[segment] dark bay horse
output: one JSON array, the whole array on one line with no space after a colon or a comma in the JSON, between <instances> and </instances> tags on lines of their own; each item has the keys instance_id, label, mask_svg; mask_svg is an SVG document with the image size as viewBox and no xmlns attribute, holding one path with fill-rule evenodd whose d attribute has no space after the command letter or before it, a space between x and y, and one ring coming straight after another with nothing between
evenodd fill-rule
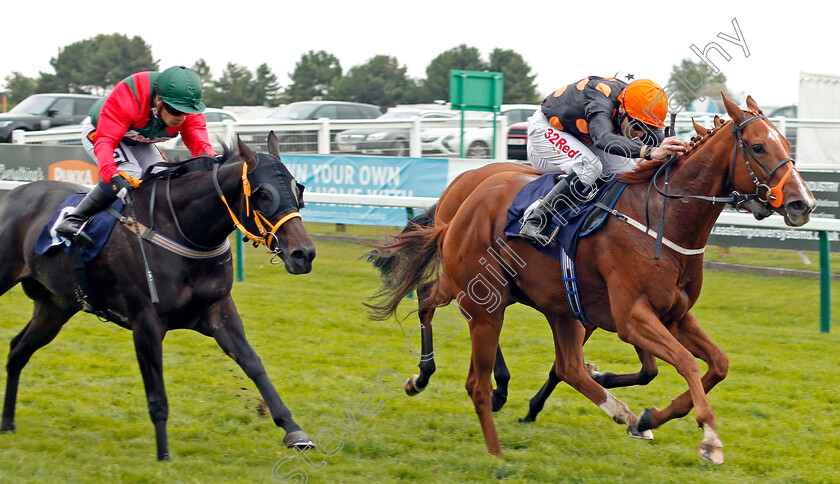
<instances>
[{"instance_id":1,"label":"dark bay horse","mask_svg":"<svg viewBox=\"0 0 840 484\"><path fill-rule=\"evenodd\" d=\"M622 340L674 366L689 386L664 409L649 408L638 416L594 380L584 364L582 349L587 330L576 320L566 300L560 262L541 253L523 239L505 239L506 212L517 192L535 177L516 173L501 173L488 177L469 195L448 224L408 229L376 251L384 259L397 255L385 277L379 303L372 305L382 315L393 314L402 298L422 281L433 280L423 311L457 301L469 323L473 352L466 385L474 404L490 453L502 454L492 415L491 376L506 306L519 301L544 313L554 334L556 375L590 399L614 420L637 432L655 428L694 409L704 435L699 447L701 457L715 464L723 463L723 447L706 394L728 374L728 357L709 339L690 310L700 294L702 282L702 252L724 204L735 201L734 193L753 193L752 201L783 216L789 226L805 225L816 203L789 156L789 143L763 115L751 97L747 99L748 112L723 97L730 120L714 130L674 163L648 162L622 177L629 184L614 209L625 217L611 217L599 232L579 241L576 259L578 286L587 316L596 326L617 333ZM653 258L656 239L630 223L645 219L655 220L664 214L664 241L668 241L659 259ZM655 190L647 201L647 190L666 166L671 166L667 197L679 199L668 204ZM709 369L703 375L696 358L706 361ZM487 257L489 251L500 257Z\"/></svg>"},{"instance_id":2,"label":"dark bay horse","mask_svg":"<svg viewBox=\"0 0 840 484\"><path fill-rule=\"evenodd\" d=\"M310 273L316 250L299 217L303 190L279 158L279 143L272 132L268 143L269 153L255 153L238 139L238 153L225 153L223 161L209 157L196 158L164 177L146 179L133 193L137 221L152 228L191 254L190 258L143 241L143 247L156 287L160 288L158 302L153 302L135 229L116 226L99 255L86 265L92 294L99 308L108 310L116 323L131 330L147 396L148 408L155 429L158 460L169 458L166 430L168 407L162 371L162 340L169 329L191 329L214 338L227 355L236 361L257 386L275 422L286 431L285 446L308 447L313 443L293 418L267 376L264 367L245 337L243 325L230 294L233 280L232 254L226 241L236 225L283 260L289 274ZM20 282L26 295L34 301L33 317L11 342L8 359L6 390L1 430L14 431L15 405L21 371L35 351L52 341L66 322L84 307L71 256L57 248L38 256L35 251L36 239L57 206L71 194L85 190L77 185L52 181L38 181L18 187L0 199L0 295Z\"/></svg>"}]
</instances>

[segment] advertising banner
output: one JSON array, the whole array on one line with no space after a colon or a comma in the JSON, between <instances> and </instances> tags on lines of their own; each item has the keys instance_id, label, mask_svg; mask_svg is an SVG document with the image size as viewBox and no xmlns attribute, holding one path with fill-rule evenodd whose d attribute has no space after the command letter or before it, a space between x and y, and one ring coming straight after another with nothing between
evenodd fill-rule
<instances>
[{"instance_id":1,"label":"advertising banner","mask_svg":"<svg viewBox=\"0 0 840 484\"><path fill-rule=\"evenodd\" d=\"M411 197L439 197L446 187L448 180L448 160L433 158L400 158L349 156L283 155L283 161L298 181L306 186L306 191L311 193L354 194ZM311 204L300 211L305 221L370 225L403 226L407 222L406 208L356 206L337 204Z\"/></svg>"}]
</instances>

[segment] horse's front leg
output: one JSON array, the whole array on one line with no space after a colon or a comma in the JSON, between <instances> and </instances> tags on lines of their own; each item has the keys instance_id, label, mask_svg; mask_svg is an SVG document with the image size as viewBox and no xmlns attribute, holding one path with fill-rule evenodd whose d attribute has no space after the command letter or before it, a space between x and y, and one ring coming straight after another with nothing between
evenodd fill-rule
<instances>
[{"instance_id":1,"label":"horse's front leg","mask_svg":"<svg viewBox=\"0 0 840 484\"><path fill-rule=\"evenodd\" d=\"M696 357L707 363L708 369L701 379L704 392L708 393L714 386L725 378L728 372L728 358L723 351L716 346L701 328L696 318L689 311L679 322L671 327L670 331L678 341ZM653 408L645 410L640 417L640 426L658 427L669 420L686 416L693 407L693 401L690 392L685 392L671 402L667 408L660 410ZM708 460L712 460L711 453L719 443L713 423L700 425L704 430L705 437L701 447L701 455L704 451L710 455L703 455Z\"/></svg>"},{"instance_id":2,"label":"horse's front leg","mask_svg":"<svg viewBox=\"0 0 840 484\"><path fill-rule=\"evenodd\" d=\"M290 411L283 402L275 388L268 377L261 361L246 339L242 322L231 297L227 298L213 305L208 311L206 321L207 325L204 332L214 338L225 353L233 359L256 385L271 414L276 425L282 427L286 432L283 442L288 447L294 447L304 449L314 446L313 442L293 419Z\"/></svg>"},{"instance_id":3,"label":"horse's front leg","mask_svg":"<svg viewBox=\"0 0 840 484\"><path fill-rule=\"evenodd\" d=\"M167 437L166 424L168 417L168 403L163 380L162 349L162 341L165 334L158 318L149 311L135 318L134 317L133 336L135 350L143 379L150 416L155 429L157 453L158 461L169 460L169 453Z\"/></svg>"},{"instance_id":4,"label":"horse's front leg","mask_svg":"<svg viewBox=\"0 0 840 484\"><path fill-rule=\"evenodd\" d=\"M616 297L616 303L612 309L619 324L617 328L620 339L630 343L673 365L688 384L689 390L676 399L668 410L675 411L673 415L686 414L693 404L697 423L704 430L704 437L700 444L699 452L702 458L718 466L724 462L723 446L716 429L714 412L706 397L707 392L721 376L717 374L724 368L725 364L718 369L712 369L716 364L710 363L710 369L701 379L701 368L695 358L694 351L700 352L702 340L711 345L702 349L709 352L700 354L711 359L719 358L722 353L711 342L698 326L696 319L689 315L677 324L680 329L667 330L648 304L633 304ZM645 410L632 428L638 430L656 428L666 421L654 410ZM628 317L620 321L617 315L628 314ZM682 334L689 330L691 334ZM679 335L679 341L675 335ZM689 343L688 347L683 343Z\"/></svg>"}]
</instances>

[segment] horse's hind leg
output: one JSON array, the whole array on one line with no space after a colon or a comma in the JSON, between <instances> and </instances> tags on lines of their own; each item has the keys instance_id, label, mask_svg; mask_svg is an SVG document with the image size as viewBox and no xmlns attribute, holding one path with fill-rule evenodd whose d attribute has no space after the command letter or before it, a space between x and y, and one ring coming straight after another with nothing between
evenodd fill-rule
<instances>
[{"instance_id":1,"label":"horse's hind leg","mask_svg":"<svg viewBox=\"0 0 840 484\"><path fill-rule=\"evenodd\" d=\"M436 281L430 281L417 287L418 306L421 308L418 315L420 320L421 328L421 348L420 361L418 365L420 371L418 375L415 375L409 378L405 385L405 391L410 397L418 394L425 389L428 384L430 378L436 369L434 357L436 351L434 347L433 326L433 317L435 312L434 308L428 309L423 309L423 304L430 296L430 292ZM412 348L408 348L411 353L415 354ZM411 345L410 338L408 344Z\"/></svg>"},{"instance_id":2,"label":"horse's hind leg","mask_svg":"<svg viewBox=\"0 0 840 484\"><path fill-rule=\"evenodd\" d=\"M286 432L283 442L288 447L293 447L303 450L314 446L313 442L293 419L290 411L283 402L275 388L268 377L261 361L246 339L242 323L231 297L219 302L209 309L207 316L207 324L205 333L213 337L226 354L230 356L256 385L271 414L276 425L282 427Z\"/></svg>"},{"instance_id":3,"label":"horse's hind leg","mask_svg":"<svg viewBox=\"0 0 840 484\"><path fill-rule=\"evenodd\" d=\"M492 384L491 379L503 318L503 310L499 310L495 313L489 313L479 305L468 304L465 297L462 303L462 310L466 310L467 314L475 315L470 321L470 328L472 351L471 363L466 384L466 388L472 400L481 425L488 451L493 454L502 455L502 451L492 413Z\"/></svg>"},{"instance_id":4,"label":"horse's hind leg","mask_svg":"<svg viewBox=\"0 0 840 484\"><path fill-rule=\"evenodd\" d=\"M20 333L12 339L7 362L7 379L2 421L0 425L0 431L15 431L14 419L17 393L20 375L23 369L35 351L52 341L59 332L64 323L75 313L76 309L62 309L46 300L34 300L33 317Z\"/></svg>"},{"instance_id":5,"label":"horse's hind leg","mask_svg":"<svg viewBox=\"0 0 840 484\"><path fill-rule=\"evenodd\" d=\"M496 387L492 393L493 412L499 411L503 407L507 400L509 381L511 377L509 370L504 359L500 345L497 345L497 349L493 373L496 383Z\"/></svg>"},{"instance_id":6,"label":"horse's hind leg","mask_svg":"<svg viewBox=\"0 0 840 484\"><path fill-rule=\"evenodd\" d=\"M642 367L639 372L626 374L617 374L607 371L602 372L598 371L597 366L587 364L588 371L595 381L605 388L612 388L639 385L646 385L656 377L658 373L656 358L650 353L640 348L636 347L635 349L642 365Z\"/></svg>"},{"instance_id":7,"label":"horse's hind leg","mask_svg":"<svg viewBox=\"0 0 840 484\"><path fill-rule=\"evenodd\" d=\"M627 426L628 432L633 436L644 438L653 438L647 435L634 435L631 431L637 423L637 417L626 404L615 397L594 381L585 366L582 348L586 337L586 330L576 321L557 318L551 321L556 353L556 370L558 378L562 379L596 404L616 422Z\"/></svg>"}]
</instances>

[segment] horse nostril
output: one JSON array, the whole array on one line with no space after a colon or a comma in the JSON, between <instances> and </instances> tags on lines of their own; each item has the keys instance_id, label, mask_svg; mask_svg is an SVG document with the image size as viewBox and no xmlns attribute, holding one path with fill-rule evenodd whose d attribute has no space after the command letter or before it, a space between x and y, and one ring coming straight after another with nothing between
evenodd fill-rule
<instances>
[{"instance_id":1,"label":"horse nostril","mask_svg":"<svg viewBox=\"0 0 840 484\"><path fill-rule=\"evenodd\" d=\"M803 202L798 200L791 202L787 205L787 210L792 212L799 213L804 213L808 211L808 206Z\"/></svg>"},{"instance_id":2,"label":"horse nostril","mask_svg":"<svg viewBox=\"0 0 840 484\"><path fill-rule=\"evenodd\" d=\"M313 259L315 254L313 249L296 249L291 253L291 257L295 260L301 262L309 261Z\"/></svg>"}]
</instances>

